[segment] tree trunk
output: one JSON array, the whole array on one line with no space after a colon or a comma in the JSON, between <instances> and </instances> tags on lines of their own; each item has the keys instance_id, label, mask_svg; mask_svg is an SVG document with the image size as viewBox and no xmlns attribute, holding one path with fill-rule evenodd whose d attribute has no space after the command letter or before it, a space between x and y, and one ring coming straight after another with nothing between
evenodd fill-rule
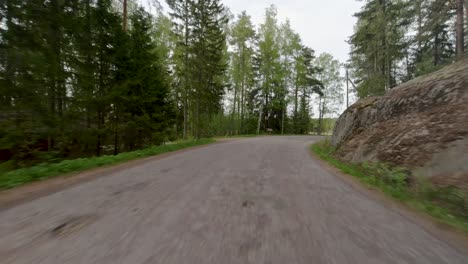
<instances>
[{"instance_id":1,"label":"tree trunk","mask_svg":"<svg viewBox=\"0 0 468 264\"><path fill-rule=\"evenodd\" d=\"M423 21L422 6L423 0L418 0L418 4L417 9L418 7L417 14L418 29L417 38L417 43L418 51L417 49L418 60L421 58L419 58L421 51L422 53L422 43L423 25Z\"/></svg>"},{"instance_id":2,"label":"tree trunk","mask_svg":"<svg viewBox=\"0 0 468 264\"><path fill-rule=\"evenodd\" d=\"M98 81L97 96L98 100L97 111L96 118L97 116L97 131L96 152L96 156L100 156L101 155L101 151L103 140L102 136L103 134L101 130L104 128L104 106L100 101L103 99L104 95L104 74L105 76L104 67L104 57L103 50L102 50L100 51L99 52L99 66ZM100 37L105 34L101 30L99 33Z\"/></svg>"},{"instance_id":3,"label":"tree trunk","mask_svg":"<svg viewBox=\"0 0 468 264\"><path fill-rule=\"evenodd\" d=\"M305 86L303 92L304 96L305 114L305 119L307 123L306 124L304 133L307 134L310 132L310 113L311 97L311 93L309 90L308 92Z\"/></svg>"},{"instance_id":4,"label":"tree trunk","mask_svg":"<svg viewBox=\"0 0 468 264\"><path fill-rule=\"evenodd\" d=\"M235 118L236 110L237 96L237 92L238 88L236 87L234 89L233 109L232 111L231 122L231 130L230 134L233 135L235 134ZM238 85L234 85L236 86Z\"/></svg>"},{"instance_id":5,"label":"tree trunk","mask_svg":"<svg viewBox=\"0 0 468 264\"><path fill-rule=\"evenodd\" d=\"M244 104L245 98L245 83L244 78L242 79L241 90L240 108L240 127L239 131L241 135L242 134L244 133L244 112L245 102Z\"/></svg>"},{"instance_id":6,"label":"tree trunk","mask_svg":"<svg viewBox=\"0 0 468 264\"><path fill-rule=\"evenodd\" d=\"M468 36L468 0L465 0L464 2L465 18L465 31L464 35L465 39L465 43L466 45L468 40L466 39ZM468 202L468 197L466 199ZM467 47L468 49L468 46Z\"/></svg>"},{"instance_id":7,"label":"tree trunk","mask_svg":"<svg viewBox=\"0 0 468 264\"><path fill-rule=\"evenodd\" d=\"M349 108L349 71L347 67L346 70L346 108Z\"/></svg>"},{"instance_id":8,"label":"tree trunk","mask_svg":"<svg viewBox=\"0 0 468 264\"><path fill-rule=\"evenodd\" d=\"M297 82L298 84L297 76L296 78L296 83L294 93L294 117L293 115L294 122L293 120L294 126L294 133L298 133L298 124L297 126L298 118L298 100L299 88Z\"/></svg>"},{"instance_id":9,"label":"tree trunk","mask_svg":"<svg viewBox=\"0 0 468 264\"><path fill-rule=\"evenodd\" d=\"M465 32L465 37L468 36L468 0L466 0L464 1L465 17L465 21L466 25L465 26L465 30L467 30L467 32Z\"/></svg>"},{"instance_id":10,"label":"tree trunk","mask_svg":"<svg viewBox=\"0 0 468 264\"><path fill-rule=\"evenodd\" d=\"M241 107L240 114L241 112L240 121L240 133L243 134L244 132L244 117L245 97L245 78L246 80L245 71L245 46L243 43L242 48L242 69L241 73L242 73L241 90L241 94L240 107Z\"/></svg>"},{"instance_id":11,"label":"tree trunk","mask_svg":"<svg viewBox=\"0 0 468 264\"><path fill-rule=\"evenodd\" d=\"M240 134L240 121L241 103L241 91L239 91L237 103L237 110L235 126L235 132L236 134Z\"/></svg>"},{"instance_id":12,"label":"tree trunk","mask_svg":"<svg viewBox=\"0 0 468 264\"><path fill-rule=\"evenodd\" d=\"M406 68L406 72L407 78L406 76L406 81L409 81L411 78L411 69L409 55L410 55L408 49L409 48L406 48L405 53L405 60Z\"/></svg>"},{"instance_id":13,"label":"tree trunk","mask_svg":"<svg viewBox=\"0 0 468 264\"><path fill-rule=\"evenodd\" d=\"M186 139L187 137L188 119L188 106L187 91L184 91L183 106L183 138Z\"/></svg>"},{"instance_id":14,"label":"tree trunk","mask_svg":"<svg viewBox=\"0 0 468 264\"><path fill-rule=\"evenodd\" d=\"M266 104L267 98L267 94L265 90L264 92L266 93L262 96L264 96L264 98L262 98L262 100L259 113L257 129L257 135L260 134L261 125L263 117L263 112Z\"/></svg>"},{"instance_id":15,"label":"tree trunk","mask_svg":"<svg viewBox=\"0 0 468 264\"><path fill-rule=\"evenodd\" d=\"M13 80L14 73L12 66L12 54L7 51L11 49L11 45L13 45L12 41L8 40L6 43L7 48L5 66L6 87L14 87ZM11 2L11 0L6 1L6 22L7 30L11 30L14 26L12 15L13 13L13 6ZM8 94L2 95L2 104L4 107L8 107L12 106L12 94L9 92ZM17 117L14 119L18 119L18 115Z\"/></svg>"},{"instance_id":16,"label":"tree trunk","mask_svg":"<svg viewBox=\"0 0 468 264\"><path fill-rule=\"evenodd\" d=\"M189 58L188 55L188 50L187 50L189 42L189 27L188 29L189 24L188 11L189 13L188 1L184 1L184 16L185 14L184 21L184 50L184 87L183 85L184 93L184 111L183 134L183 138L186 139L188 134L188 119L189 115L188 114L189 96L190 90L189 92L188 78L189 80L188 71Z\"/></svg>"},{"instance_id":17,"label":"tree trunk","mask_svg":"<svg viewBox=\"0 0 468 264\"><path fill-rule=\"evenodd\" d=\"M463 10L464 0L457 0L457 12L456 33L456 51L457 59L461 59L463 57L464 53L464 14Z\"/></svg>"},{"instance_id":18,"label":"tree trunk","mask_svg":"<svg viewBox=\"0 0 468 264\"><path fill-rule=\"evenodd\" d=\"M434 66L437 66L439 63L439 50L438 52L439 44L439 38L438 33L436 33L434 43Z\"/></svg>"},{"instance_id":19,"label":"tree trunk","mask_svg":"<svg viewBox=\"0 0 468 264\"><path fill-rule=\"evenodd\" d=\"M101 153L102 139L101 131L102 127L103 113L102 106L99 104L97 107L97 116L96 114L97 120L97 130L96 151L96 156L100 157ZM98 98L102 100L103 93L102 95L103 84L104 86L103 79L103 71L102 66L103 68L102 56L100 59L99 85L98 92Z\"/></svg>"},{"instance_id":20,"label":"tree trunk","mask_svg":"<svg viewBox=\"0 0 468 264\"><path fill-rule=\"evenodd\" d=\"M380 4L382 9L382 14L384 23L382 26L384 27L381 29L382 39L382 67L381 72L384 77L385 81L385 91L390 87L390 83L389 72L390 70L388 66L388 51L386 33L386 0L380 0Z\"/></svg>"},{"instance_id":21,"label":"tree trunk","mask_svg":"<svg viewBox=\"0 0 468 264\"><path fill-rule=\"evenodd\" d=\"M259 113L257 128L257 135L260 134L261 124L263 113L264 104L263 103L263 99L262 102Z\"/></svg>"},{"instance_id":22,"label":"tree trunk","mask_svg":"<svg viewBox=\"0 0 468 264\"><path fill-rule=\"evenodd\" d=\"M85 105L86 111L86 128L89 133L91 126L91 113L90 98L92 98L93 89L93 85L90 80L93 73L90 69L92 62L92 44L91 37L92 39L91 28L92 28L91 23L91 13L90 0L87 0L85 4L86 6L85 10L86 22L86 37L87 41L86 60L86 65L85 69L86 73L84 87L86 99ZM90 141L86 140L84 148L86 154L88 154L89 148L89 142Z\"/></svg>"},{"instance_id":23,"label":"tree trunk","mask_svg":"<svg viewBox=\"0 0 468 264\"><path fill-rule=\"evenodd\" d=\"M204 85L209 85L203 83L204 78L203 76L203 72L201 67L198 67L198 78L196 94L196 98L195 107L196 107L195 112L196 119L195 128L195 138L200 140L201 136L201 126L202 128L201 119L201 104L203 89ZM205 51L203 48L201 55L202 58L206 57L205 56Z\"/></svg>"},{"instance_id":24,"label":"tree trunk","mask_svg":"<svg viewBox=\"0 0 468 264\"><path fill-rule=\"evenodd\" d=\"M323 109L323 101L321 96L319 99L319 113L318 128L318 132L317 130L318 135L321 135L322 133L322 125Z\"/></svg>"},{"instance_id":25,"label":"tree trunk","mask_svg":"<svg viewBox=\"0 0 468 264\"><path fill-rule=\"evenodd\" d=\"M50 31L47 37L49 42L51 43L50 51L52 54L50 59L49 79L49 117L53 120L52 127L48 127L53 131L49 133L49 151L54 147L55 139L55 131L58 124L60 128L62 119L61 119L63 107L62 104L62 99L64 82L63 79L62 56L61 52L63 43L62 38L62 11L61 1L55 0L50 2L50 10L54 15L53 19L50 23ZM56 123L57 111L59 115L59 124Z\"/></svg>"},{"instance_id":26,"label":"tree trunk","mask_svg":"<svg viewBox=\"0 0 468 264\"><path fill-rule=\"evenodd\" d=\"M118 139L119 131L119 117L118 108L114 105L113 109L114 113L114 149L113 154L116 155L119 153L119 137Z\"/></svg>"},{"instance_id":27,"label":"tree trunk","mask_svg":"<svg viewBox=\"0 0 468 264\"><path fill-rule=\"evenodd\" d=\"M282 117L281 126L281 133L283 136L284 132L285 116L286 109L285 111L284 107L284 102L283 104L282 111L282 115L281 119Z\"/></svg>"},{"instance_id":28,"label":"tree trunk","mask_svg":"<svg viewBox=\"0 0 468 264\"><path fill-rule=\"evenodd\" d=\"M127 31L128 23L128 17L127 4L127 0L123 0L123 31L125 32Z\"/></svg>"},{"instance_id":29,"label":"tree trunk","mask_svg":"<svg viewBox=\"0 0 468 264\"><path fill-rule=\"evenodd\" d=\"M265 100L265 104L263 108L265 113L265 118L264 127L266 133L268 129L269 127L270 129L269 124L269 115L270 111L269 104L269 98L270 86L270 82L267 76L266 87Z\"/></svg>"}]
</instances>

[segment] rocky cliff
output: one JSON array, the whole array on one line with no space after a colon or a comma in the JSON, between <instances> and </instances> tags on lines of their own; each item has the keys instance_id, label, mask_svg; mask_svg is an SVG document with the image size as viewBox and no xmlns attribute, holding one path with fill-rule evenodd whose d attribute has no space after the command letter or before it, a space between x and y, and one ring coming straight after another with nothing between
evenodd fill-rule
<instances>
[{"instance_id":1,"label":"rocky cliff","mask_svg":"<svg viewBox=\"0 0 468 264\"><path fill-rule=\"evenodd\" d=\"M444 181L468 182L468 59L446 67L432 74L417 78L387 92L384 96L367 98L360 100L344 112L336 124L331 142L337 149L337 155L344 160L355 162L372 161L378 160L411 169L413 173L428 177L444 179Z\"/></svg>"}]
</instances>

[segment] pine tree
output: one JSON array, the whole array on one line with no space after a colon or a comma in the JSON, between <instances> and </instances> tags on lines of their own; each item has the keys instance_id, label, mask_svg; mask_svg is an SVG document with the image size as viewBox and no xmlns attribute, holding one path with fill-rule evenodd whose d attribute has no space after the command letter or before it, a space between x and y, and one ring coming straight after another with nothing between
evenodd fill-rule
<instances>
[{"instance_id":1,"label":"pine tree","mask_svg":"<svg viewBox=\"0 0 468 264\"><path fill-rule=\"evenodd\" d=\"M407 54L407 40L405 36L408 26L411 21L408 15L409 6L410 2L401 0L397 1L379 0L372 0L367 2L361 11L354 15L359 19L354 34L351 38L350 37L352 64L355 69L355 77L363 80L358 87L358 92L360 97L383 94L387 90L397 85L402 78L399 73L397 67Z\"/></svg>"},{"instance_id":2,"label":"pine tree","mask_svg":"<svg viewBox=\"0 0 468 264\"><path fill-rule=\"evenodd\" d=\"M447 0L400 0L396 1L380 0L371 0L366 2L361 12L357 13L358 22L356 26L355 33L350 39L352 49L351 58L352 74L358 83L358 97L383 94L388 89L417 76L429 73L454 60L456 55L462 56L466 44L464 40L463 17L463 1Z\"/></svg>"}]
</instances>

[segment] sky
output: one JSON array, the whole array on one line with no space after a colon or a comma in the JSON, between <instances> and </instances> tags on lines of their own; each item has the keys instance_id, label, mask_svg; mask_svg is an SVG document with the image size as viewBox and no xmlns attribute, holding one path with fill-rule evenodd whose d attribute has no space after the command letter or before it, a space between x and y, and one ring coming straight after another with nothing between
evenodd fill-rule
<instances>
[{"instance_id":1,"label":"sky","mask_svg":"<svg viewBox=\"0 0 468 264\"><path fill-rule=\"evenodd\" d=\"M266 8L273 4L277 7L279 22L285 21L287 17L290 21L293 29L300 34L304 44L314 49L319 54L323 52L331 53L334 57L345 63L348 58L349 46L345 41L353 34L353 27L356 21L353 14L359 11L363 1L350 0L266 0L222 0L222 3L229 8L235 16L245 10L251 16L253 21L256 26L260 25L263 21ZM165 11L168 10L164 0L160 0Z\"/></svg>"},{"instance_id":2,"label":"sky","mask_svg":"<svg viewBox=\"0 0 468 264\"><path fill-rule=\"evenodd\" d=\"M264 18L265 8L273 4L277 7L279 20L284 21L287 17L291 22L292 28L300 35L305 45L311 47L318 53L327 52L331 54L342 62L344 62L348 59L349 45L345 42L349 36L353 34L353 27L356 21L352 14L359 12L362 2L355 0L341 0L337 1L327 0L223 0L222 2L230 9L232 13L237 14L244 10L252 17L253 22L257 25L261 24Z\"/></svg>"}]
</instances>

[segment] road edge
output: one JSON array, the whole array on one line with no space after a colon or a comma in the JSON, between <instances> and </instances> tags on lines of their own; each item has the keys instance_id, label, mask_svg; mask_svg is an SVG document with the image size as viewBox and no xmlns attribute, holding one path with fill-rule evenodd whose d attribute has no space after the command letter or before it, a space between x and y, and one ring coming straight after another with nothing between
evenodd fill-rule
<instances>
[{"instance_id":1,"label":"road edge","mask_svg":"<svg viewBox=\"0 0 468 264\"><path fill-rule=\"evenodd\" d=\"M314 153L309 145L309 152L312 158L318 161L318 164L323 168L328 171L334 176L342 180L346 184L358 192L379 203L386 208L393 211L398 214L424 229L429 234L459 251L460 253L468 254L468 237L465 233L460 233L457 229L442 222L410 206L400 202L382 192L379 189L368 186L366 186L357 179L351 175L349 175L334 167Z\"/></svg>"},{"instance_id":2,"label":"road edge","mask_svg":"<svg viewBox=\"0 0 468 264\"><path fill-rule=\"evenodd\" d=\"M218 144L229 142L234 140L215 140L214 142L202 145L195 146L151 156L124 162L123 163L113 164L87 170L76 172L67 173L59 176L29 183L10 189L0 191L0 212L37 199L65 190L84 183L89 182L102 177L110 176L114 173L122 169L132 168L146 163L162 159L185 152L199 149Z\"/></svg>"}]
</instances>

